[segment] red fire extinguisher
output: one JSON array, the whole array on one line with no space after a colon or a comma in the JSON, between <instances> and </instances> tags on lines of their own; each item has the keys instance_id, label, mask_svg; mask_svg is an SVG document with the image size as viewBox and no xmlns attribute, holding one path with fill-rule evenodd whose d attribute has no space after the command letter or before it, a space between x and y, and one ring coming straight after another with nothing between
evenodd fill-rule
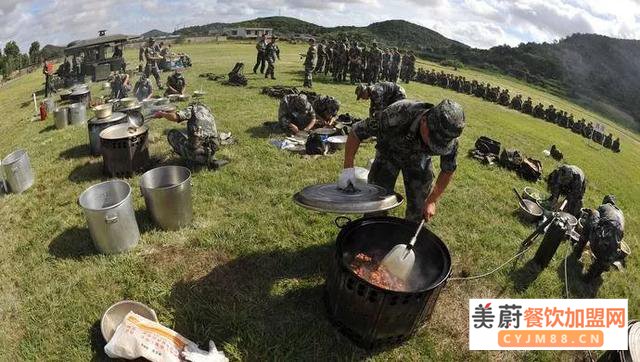
<instances>
[{"instance_id":1,"label":"red fire extinguisher","mask_svg":"<svg viewBox=\"0 0 640 362\"><path fill-rule=\"evenodd\" d=\"M43 101L40 105L39 109L40 115L40 119L41 121L45 121L47 118L47 111L46 106L44 102Z\"/></svg>"}]
</instances>

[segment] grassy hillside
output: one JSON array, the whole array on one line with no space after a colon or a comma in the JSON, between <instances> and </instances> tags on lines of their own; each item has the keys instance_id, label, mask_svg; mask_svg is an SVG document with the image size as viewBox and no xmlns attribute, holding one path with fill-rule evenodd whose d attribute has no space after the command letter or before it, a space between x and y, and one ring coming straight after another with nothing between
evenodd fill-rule
<instances>
[{"instance_id":1,"label":"grassy hillside","mask_svg":"<svg viewBox=\"0 0 640 362\"><path fill-rule=\"evenodd\" d=\"M107 306L124 298L142 301L156 310L161 322L204 346L210 338L233 360L443 360L489 360L556 361L584 357L583 352L468 352L467 347L467 299L477 297L563 298L564 288L562 263L568 245L563 244L549 267L524 289L522 273L503 271L473 282L449 282L439 299L431 322L414 338L400 348L371 354L356 348L330 325L323 311L322 290L326 268L338 230L333 224L334 215L318 214L295 206L290 197L306 185L335 180L342 166L341 154L312 160L282 152L267 144L271 135L260 124L276 117L278 101L258 93L263 85L302 85L301 46L281 44L282 58L276 72L277 82L250 75L248 88L229 87L197 77L200 72L227 73L239 59L250 63L255 57L253 44L220 43L199 45L176 45L176 50L191 54L195 67L185 73L190 89L203 87L208 93L204 100L212 107L220 130L231 131L239 142L219 152L232 162L219 172L199 171L193 175L194 226L175 232L160 231L152 224L137 186L139 176L126 180L132 185L137 218L143 238L133 251L115 257L96 254L76 199L84 189L106 178L101 173L101 159L88 156L86 127L55 130L51 122L32 122L31 93L42 85L41 76L34 73L0 90L0 106L6 113L0 123L0 154L5 155L19 147L27 149L36 174L37 184L23 195L7 195L0 198L0 230L4 243L0 253L0 360L101 360L103 344L97 323ZM490 270L516 252L520 241L532 231L532 226L521 223L514 215L517 205L509 189L529 185L509 172L483 165L463 155L480 135L488 135L543 161L546 175L558 164L541 153L554 142L564 152L568 162L581 166L590 180L584 205L597 206L605 193L615 193L627 217L626 241L636 249L640 230L640 144L623 134L621 154L612 154L561 128L482 100L436 87L413 83L406 86L408 97L436 102L447 97L463 104L469 124L462 137L458 171L429 228L444 239L452 253L454 273L478 274ZM596 295L605 298L629 298L630 318L639 317L640 276L639 261L634 250L625 273L609 272ZM511 78L462 69L460 74L514 89L573 112L578 117L597 117L583 109ZM166 130L182 127L163 120L152 120L150 152L158 164L181 164L166 143ZM365 102L356 102L352 86L318 80L315 91L335 96L343 103L342 111L363 117L369 108ZM595 291L570 272L571 296L584 296ZM372 143L359 152L357 163L363 166L375 153ZM125 54L135 65L135 50ZM518 267L534 255L530 250ZM403 207L391 213L403 216ZM422 66L439 67L423 61ZM396 186L403 193L401 179Z\"/></svg>"}]
</instances>

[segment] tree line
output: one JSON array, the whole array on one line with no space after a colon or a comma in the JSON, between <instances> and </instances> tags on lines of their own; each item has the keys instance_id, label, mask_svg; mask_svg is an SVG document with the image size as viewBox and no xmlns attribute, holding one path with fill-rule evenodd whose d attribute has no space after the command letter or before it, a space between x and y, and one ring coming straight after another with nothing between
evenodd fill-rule
<instances>
[{"instance_id":1,"label":"tree line","mask_svg":"<svg viewBox=\"0 0 640 362\"><path fill-rule=\"evenodd\" d=\"M15 41L8 41L0 53L0 73L5 79L13 72L30 66L39 64L43 60L39 42L37 41L32 42L27 53L21 53L20 49Z\"/></svg>"}]
</instances>

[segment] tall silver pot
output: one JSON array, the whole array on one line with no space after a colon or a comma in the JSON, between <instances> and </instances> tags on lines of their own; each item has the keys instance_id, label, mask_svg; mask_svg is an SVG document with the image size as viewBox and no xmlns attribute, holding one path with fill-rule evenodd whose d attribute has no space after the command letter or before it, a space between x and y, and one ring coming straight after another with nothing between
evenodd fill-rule
<instances>
[{"instance_id":1,"label":"tall silver pot","mask_svg":"<svg viewBox=\"0 0 640 362\"><path fill-rule=\"evenodd\" d=\"M30 165L30 161L27 153L25 150L19 149L6 156L2 161L2 169L4 176L5 184L8 189L6 191L19 194L30 188L34 183L34 175Z\"/></svg>"},{"instance_id":2,"label":"tall silver pot","mask_svg":"<svg viewBox=\"0 0 640 362\"><path fill-rule=\"evenodd\" d=\"M123 252L131 249L137 245L140 235L133 207L131 189L128 183L121 180L111 180L91 186L80 195L78 202L83 209L92 239L97 250L105 254L111 254Z\"/></svg>"},{"instance_id":3,"label":"tall silver pot","mask_svg":"<svg viewBox=\"0 0 640 362\"><path fill-rule=\"evenodd\" d=\"M191 179L191 174L188 168L177 166L163 166L148 171L141 176L140 181L141 192L145 200L146 205L155 223L165 230L176 230L191 224L193 212L192 210Z\"/></svg>"}]
</instances>

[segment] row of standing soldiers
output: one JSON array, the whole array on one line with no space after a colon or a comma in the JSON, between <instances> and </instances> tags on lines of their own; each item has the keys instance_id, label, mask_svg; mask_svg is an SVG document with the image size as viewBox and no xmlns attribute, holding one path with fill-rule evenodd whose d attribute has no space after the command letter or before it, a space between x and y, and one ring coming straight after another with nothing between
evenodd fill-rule
<instances>
[{"instance_id":1,"label":"row of standing soldiers","mask_svg":"<svg viewBox=\"0 0 640 362\"><path fill-rule=\"evenodd\" d=\"M349 42L346 38L341 41L329 41L325 39L321 41L316 45L314 40L310 39L310 47L305 57L305 68L307 72L312 71L307 75L317 74L331 75L334 81L341 82L349 80L352 84L364 82L372 84L381 81L387 81L396 82L400 79L407 83L415 77L415 64L416 58L412 51L403 54L396 48L381 49L375 41L369 46L357 41ZM309 57L310 53L314 53L312 57Z\"/></svg>"},{"instance_id":2,"label":"row of standing soldiers","mask_svg":"<svg viewBox=\"0 0 640 362\"><path fill-rule=\"evenodd\" d=\"M502 89L498 86L493 86L489 83L479 82L475 80L468 80L464 77L446 73L442 71L438 72L432 69L431 71L419 68L415 77L417 82L438 86L478 97L519 111L547 121L568 129L610 149L615 152L620 152L620 142L619 138L614 139L611 133L605 136L603 130L598 128L583 118L575 122L573 114L569 114L565 111L557 109L551 104L546 109L541 102L534 106L530 96L525 101L520 93L512 97L507 89Z\"/></svg>"}]
</instances>

